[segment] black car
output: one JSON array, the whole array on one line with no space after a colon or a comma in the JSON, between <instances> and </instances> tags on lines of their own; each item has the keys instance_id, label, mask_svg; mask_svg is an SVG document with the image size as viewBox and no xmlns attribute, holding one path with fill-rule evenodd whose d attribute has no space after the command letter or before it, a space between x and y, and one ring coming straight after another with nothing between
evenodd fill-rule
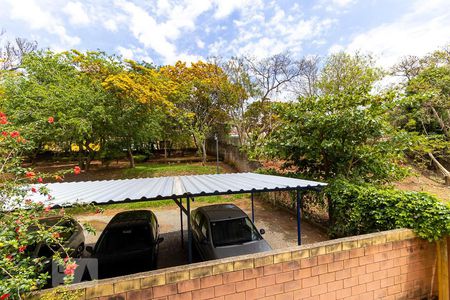
<instances>
[{"instance_id":1,"label":"black car","mask_svg":"<svg viewBox=\"0 0 450 300\"><path fill-rule=\"evenodd\" d=\"M191 222L194 244L200 255L203 260L208 260L261 252L272 250L269 244L265 241L261 235L265 232L262 228L259 232L246 214L240 208L233 204L220 204L200 207L193 211L191 215Z\"/></svg>"},{"instance_id":2,"label":"black car","mask_svg":"<svg viewBox=\"0 0 450 300\"><path fill-rule=\"evenodd\" d=\"M151 270L156 268L156 261L159 247L159 243L163 241L163 238L159 236L159 227L157 219L153 212L146 210L136 210L123 212L116 214L108 224L100 236L94 248L87 246L86 250L91 253L91 257L98 259L98 274L99 278L106 278L124 275Z\"/></svg>"}]
</instances>

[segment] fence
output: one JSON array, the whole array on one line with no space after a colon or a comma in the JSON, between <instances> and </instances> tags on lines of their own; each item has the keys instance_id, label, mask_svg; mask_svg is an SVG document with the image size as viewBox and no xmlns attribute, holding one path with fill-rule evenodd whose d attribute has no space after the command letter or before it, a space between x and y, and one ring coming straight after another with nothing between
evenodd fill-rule
<instances>
[{"instance_id":1,"label":"fence","mask_svg":"<svg viewBox=\"0 0 450 300\"><path fill-rule=\"evenodd\" d=\"M448 253L445 252L447 267L446 271L439 259L443 251L436 251L436 244L417 238L410 230L400 229L306 245L258 254L242 256L188 265L93 282L82 283L70 286L71 290L80 291L82 299L165 299L169 300L182 299L329 299L430 299L439 293L441 299L448 299L448 295L442 294L438 288L448 284ZM441 275L446 272L446 279Z\"/></svg>"}]
</instances>

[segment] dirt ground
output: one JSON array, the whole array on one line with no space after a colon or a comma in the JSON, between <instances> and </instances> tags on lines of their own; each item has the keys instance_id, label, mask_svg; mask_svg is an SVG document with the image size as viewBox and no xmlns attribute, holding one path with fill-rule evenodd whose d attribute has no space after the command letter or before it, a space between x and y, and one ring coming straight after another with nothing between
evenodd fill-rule
<instances>
[{"instance_id":1,"label":"dirt ground","mask_svg":"<svg viewBox=\"0 0 450 300\"><path fill-rule=\"evenodd\" d=\"M184 246L181 242L180 225L180 213L178 207L176 205L152 209L155 213L159 221L160 227L160 231L164 239L160 246L160 251L158 261L158 268L162 268L185 264L187 263L187 244L186 217L183 213L184 235ZM297 245L296 217L288 212L263 201L255 200L255 223L258 229L264 228L266 232L264 237L273 249L284 248ZM104 228L112 217L121 210L107 210L101 214L91 214L81 215L77 217L81 223L87 222L93 226L97 231L95 236L89 234L85 231L86 243L93 245L96 241ZM306 222L301 222L302 244L308 244L329 239L324 232ZM240 207L251 217L251 203L249 198L247 199L242 199L232 202ZM193 209L201 205L208 205L205 203L197 203L193 202ZM194 261L198 261L198 257L194 254Z\"/></svg>"},{"instance_id":2,"label":"dirt ground","mask_svg":"<svg viewBox=\"0 0 450 300\"><path fill-rule=\"evenodd\" d=\"M413 191L426 192L434 195L443 201L450 202L450 186L446 186L443 180L434 174L430 172L420 172L416 170L415 173L417 174L410 176L399 182L395 183L395 185L398 189L408 191Z\"/></svg>"}]
</instances>

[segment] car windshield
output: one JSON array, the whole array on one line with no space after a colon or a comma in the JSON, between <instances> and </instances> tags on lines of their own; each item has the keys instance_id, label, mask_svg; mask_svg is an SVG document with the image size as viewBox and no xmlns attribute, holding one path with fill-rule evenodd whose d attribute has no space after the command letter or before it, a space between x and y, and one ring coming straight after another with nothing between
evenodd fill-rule
<instances>
[{"instance_id":1,"label":"car windshield","mask_svg":"<svg viewBox=\"0 0 450 300\"><path fill-rule=\"evenodd\" d=\"M211 222L211 231L212 235L213 243L215 247L238 244L241 244L262 239L261 235L258 232L255 227L252 223L248 217L242 218Z\"/></svg>"},{"instance_id":2,"label":"car windshield","mask_svg":"<svg viewBox=\"0 0 450 300\"><path fill-rule=\"evenodd\" d=\"M152 245L153 241L151 230L149 225L137 224L133 226L123 226L110 228L105 234L99 245L98 250L99 253L110 254L114 254L146 249Z\"/></svg>"}]
</instances>

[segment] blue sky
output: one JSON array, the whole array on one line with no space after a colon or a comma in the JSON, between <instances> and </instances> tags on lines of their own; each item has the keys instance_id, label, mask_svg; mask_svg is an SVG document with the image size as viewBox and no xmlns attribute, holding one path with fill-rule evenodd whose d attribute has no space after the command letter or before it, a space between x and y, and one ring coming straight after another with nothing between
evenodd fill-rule
<instances>
[{"instance_id":1,"label":"blue sky","mask_svg":"<svg viewBox=\"0 0 450 300\"><path fill-rule=\"evenodd\" d=\"M49 48L58 51L74 48L82 50L101 50L137 60L144 60L158 64L169 64L178 60L193 61L215 55L225 57L242 54L263 57L286 51L295 56L318 55L323 56L336 51L360 51L373 54L381 66L388 67L407 54L422 55L450 43L450 0L329 0L307 1L219 0L173 0L167 1L153 0L75 0L71 1L55 0L0 0L0 27L7 31L6 38L21 37L38 41L40 47Z\"/></svg>"}]
</instances>

